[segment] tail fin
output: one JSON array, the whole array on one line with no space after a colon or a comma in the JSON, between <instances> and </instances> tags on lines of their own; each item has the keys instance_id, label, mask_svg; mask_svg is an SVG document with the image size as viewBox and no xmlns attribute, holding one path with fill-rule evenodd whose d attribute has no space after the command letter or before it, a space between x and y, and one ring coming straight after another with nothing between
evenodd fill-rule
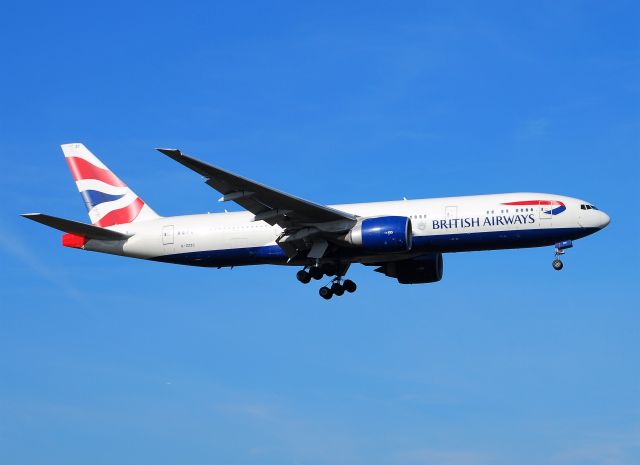
<instances>
[{"instance_id":1,"label":"tail fin","mask_svg":"<svg viewBox=\"0 0 640 465\"><path fill-rule=\"evenodd\" d=\"M118 224L123 224L152 219L159 217L147 204L130 189L93 154L81 143L62 144L62 149L79 191L87 208L90 219L94 226L106 227Z\"/></svg>"}]
</instances>

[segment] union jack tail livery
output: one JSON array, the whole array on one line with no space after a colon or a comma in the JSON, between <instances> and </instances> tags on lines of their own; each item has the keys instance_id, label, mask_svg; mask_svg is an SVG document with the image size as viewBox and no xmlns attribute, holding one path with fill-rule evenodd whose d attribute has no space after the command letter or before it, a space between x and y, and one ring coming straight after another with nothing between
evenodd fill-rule
<instances>
[{"instance_id":1,"label":"union jack tail livery","mask_svg":"<svg viewBox=\"0 0 640 465\"><path fill-rule=\"evenodd\" d=\"M157 214L138 196L128 187L93 154L81 142L61 145L63 152L79 191L87 208L90 219L94 226L105 227L159 218Z\"/></svg>"}]
</instances>

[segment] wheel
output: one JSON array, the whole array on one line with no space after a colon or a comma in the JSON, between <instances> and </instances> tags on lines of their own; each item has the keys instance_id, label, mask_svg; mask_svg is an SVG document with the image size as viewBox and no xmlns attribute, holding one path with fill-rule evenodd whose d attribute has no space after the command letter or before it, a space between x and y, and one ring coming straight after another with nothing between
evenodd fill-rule
<instances>
[{"instance_id":1,"label":"wheel","mask_svg":"<svg viewBox=\"0 0 640 465\"><path fill-rule=\"evenodd\" d=\"M345 291L342 285L341 286L338 282L334 282L330 288L332 293L337 296L341 296L343 295Z\"/></svg>"},{"instance_id":2,"label":"wheel","mask_svg":"<svg viewBox=\"0 0 640 465\"><path fill-rule=\"evenodd\" d=\"M327 300L331 299L332 295L333 295L332 291L328 287L324 286L320 288L319 292L320 296Z\"/></svg>"},{"instance_id":3,"label":"wheel","mask_svg":"<svg viewBox=\"0 0 640 465\"><path fill-rule=\"evenodd\" d=\"M552 263L553 268L558 271L562 270L563 268L563 262L559 259L554 259Z\"/></svg>"},{"instance_id":4,"label":"wheel","mask_svg":"<svg viewBox=\"0 0 640 465\"><path fill-rule=\"evenodd\" d=\"M312 278L316 280L321 280L324 275L324 274L321 268L317 267L313 266L315 267L310 268L309 273Z\"/></svg>"},{"instance_id":5,"label":"wheel","mask_svg":"<svg viewBox=\"0 0 640 465\"><path fill-rule=\"evenodd\" d=\"M345 280L342 286L347 292L351 293L355 292L357 288L356 283L348 279L346 280Z\"/></svg>"},{"instance_id":6,"label":"wheel","mask_svg":"<svg viewBox=\"0 0 640 465\"><path fill-rule=\"evenodd\" d=\"M296 277L301 283L306 284L310 282L311 278L311 277L308 272L304 270L301 270L296 273Z\"/></svg>"},{"instance_id":7,"label":"wheel","mask_svg":"<svg viewBox=\"0 0 640 465\"><path fill-rule=\"evenodd\" d=\"M329 263L325 263L327 264L323 264L321 268L324 274L328 276L335 276L337 273L337 267L335 264Z\"/></svg>"}]
</instances>

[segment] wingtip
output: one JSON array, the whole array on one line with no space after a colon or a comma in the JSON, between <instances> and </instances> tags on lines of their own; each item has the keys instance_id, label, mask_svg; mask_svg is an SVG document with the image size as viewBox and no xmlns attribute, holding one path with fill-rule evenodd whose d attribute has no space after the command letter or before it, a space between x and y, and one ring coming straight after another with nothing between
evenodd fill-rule
<instances>
[{"instance_id":1,"label":"wingtip","mask_svg":"<svg viewBox=\"0 0 640 465\"><path fill-rule=\"evenodd\" d=\"M174 155L180 155L181 153L179 149L171 148L156 148L156 150L164 154L169 156Z\"/></svg>"},{"instance_id":2,"label":"wingtip","mask_svg":"<svg viewBox=\"0 0 640 465\"><path fill-rule=\"evenodd\" d=\"M19 215L25 218L30 218L41 215L41 213L24 213L22 214Z\"/></svg>"}]
</instances>

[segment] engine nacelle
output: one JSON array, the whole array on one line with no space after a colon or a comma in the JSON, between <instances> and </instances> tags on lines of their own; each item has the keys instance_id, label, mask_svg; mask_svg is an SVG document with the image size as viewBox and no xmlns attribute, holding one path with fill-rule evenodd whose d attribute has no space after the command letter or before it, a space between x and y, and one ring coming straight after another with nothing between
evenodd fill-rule
<instances>
[{"instance_id":1,"label":"engine nacelle","mask_svg":"<svg viewBox=\"0 0 640 465\"><path fill-rule=\"evenodd\" d=\"M375 270L376 271L383 273L387 276L397 278L398 282L402 284L410 284L431 283L441 281L443 274L443 260L441 252L417 257L412 259L386 263Z\"/></svg>"},{"instance_id":2,"label":"engine nacelle","mask_svg":"<svg viewBox=\"0 0 640 465\"><path fill-rule=\"evenodd\" d=\"M352 245L363 248L366 252L377 253L386 253L405 252L410 250L412 246L412 230L411 221L408 217L394 216L385 216L387 217L366 218L358 222L345 237L345 240Z\"/></svg>"}]
</instances>

